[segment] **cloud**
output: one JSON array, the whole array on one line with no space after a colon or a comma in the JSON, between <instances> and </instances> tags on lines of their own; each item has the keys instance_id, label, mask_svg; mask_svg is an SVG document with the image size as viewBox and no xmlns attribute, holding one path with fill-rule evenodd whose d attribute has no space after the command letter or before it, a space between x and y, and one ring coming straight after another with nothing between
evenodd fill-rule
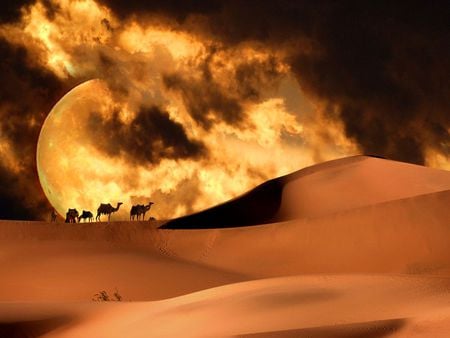
<instances>
[{"instance_id":1,"label":"cloud","mask_svg":"<svg viewBox=\"0 0 450 338\"><path fill-rule=\"evenodd\" d=\"M45 118L46 114L66 88L52 73L34 65L25 48L10 45L6 40L0 39L0 57L2 61L0 65L0 110L0 153L3 161L0 166L1 188L0 195L2 202L0 209L0 218L22 218L32 214L39 215L43 212L42 207L49 207L38 182L35 160L36 146L40 128ZM23 215L18 211L22 209Z\"/></svg>"},{"instance_id":2,"label":"cloud","mask_svg":"<svg viewBox=\"0 0 450 338\"><path fill-rule=\"evenodd\" d=\"M151 5L135 2L127 7L128 1L103 1L120 15L143 17L154 15L165 15L177 21L180 27L200 35L215 39L229 46L237 46L248 41L264 43L268 49L281 51L303 89L317 100L337 107L329 118L342 121L346 135L356 141L364 152L378 154L390 158L421 164L425 163L427 150L431 148L448 157L450 140L449 87L450 57L450 32L447 27L449 19L444 1L430 2L417 1L394 3L378 2L369 4L355 1L334 2L330 1L315 2L303 1L239 1L215 2L189 1L180 6L178 2L153 1ZM217 99L212 102L228 108L230 118L238 114L238 108L216 94ZM167 79L170 86L181 88L186 83L174 77ZM202 114L203 110L192 105L191 110Z\"/></svg>"},{"instance_id":3,"label":"cloud","mask_svg":"<svg viewBox=\"0 0 450 338\"><path fill-rule=\"evenodd\" d=\"M185 20L188 15L195 14L209 14L218 11L221 7L221 1L213 0L206 1L196 0L190 0L178 1L174 0L158 1L145 2L138 0L131 0L127 1L119 0L105 0L101 2L113 10L119 17L124 18L131 15L148 12L157 13L161 15L169 15L174 17L178 20L181 21Z\"/></svg>"},{"instance_id":4,"label":"cloud","mask_svg":"<svg viewBox=\"0 0 450 338\"><path fill-rule=\"evenodd\" d=\"M272 56L260 52L256 49L250 51L244 47L240 49L221 49L216 46L211 46L204 54L199 57L195 66L184 69L177 69L176 72L164 74L163 81L167 89L179 93L191 117L205 129L211 128L213 124L222 122L239 127L249 127L243 122L247 119L245 105L262 101L262 93L277 86L285 72L283 65Z\"/></svg>"},{"instance_id":5,"label":"cloud","mask_svg":"<svg viewBox=\"0 0 450 338\"><path fill-rule=\"evenodd\" d=\"M338 105L336 117L343 121L347 135L357 141L364 152L377 154L390 158L421 164L425 163L425 153L427 148L435 148L442 152L446 151L444 143L448 148L450 120L448 109L450 103L448 95L442 95L449 86L449 80L438 75L442 72L447 74L450 69L448 58L441 55L450 55L449 46L444 42L450 38L442 16L437 7L411 4L412 8L406 8L402 5L378 6L373 4L369 6L353 4L352 6L339 6L326 16L325 24L321 25L311 37L317 47L318 53L292 55L291 63L301 86L323 100ZM427 16L423 13L429 14L434 19L422 19Z\"/></svg>"},{"instance_id":6,"label":"cloud","mask_svg":"<svg viewBox=\"0 0 450 338\"><path fill-rule=\"evenodd\" d=\"M104 117L100 114L95 112L90 114L88 123L89 133L93 143L100 150L110 156L117 157L125 157L130 161L142 165L158 165L162 159L197 159L207 157L207 149L205 145L198 140L189 139L182 125L170 119L169 114L155 106L148 108L141 108L129 123L124 123L120 118L118 111L113 112L110 116Z\"/></svg>"},{"instance_id":7,"label":"cloud","mask_svg":"<svg viewBox=\"0 0 450 338\"><path fill-rule=\"evenodd\" d=\"M0 13L0 22L4 23L5 22L10 22L15 21L19 19L21 14L21 8L26 5L28 5L34 2L33 0L6 0L2 2L2 10Z\"/></svg>"}]
</instances>

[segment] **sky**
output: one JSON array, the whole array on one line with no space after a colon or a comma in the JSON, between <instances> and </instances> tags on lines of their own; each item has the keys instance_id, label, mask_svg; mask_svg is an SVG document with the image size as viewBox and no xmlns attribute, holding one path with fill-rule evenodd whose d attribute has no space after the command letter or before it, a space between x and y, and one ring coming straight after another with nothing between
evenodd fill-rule
<instances>
[{"instance_id":1,"label":"sky","mask_svg":"<svg viewBox=\"0 0 450 338\"><path fill-rule=\"evenodd\" d=\"M92 201L103 199L115 204L122 198L129 204L155 200L156 216L162 218L175 217L226 201L267 180L325 160L358 154L369 154L450 171L450 15L447 1L219 1L57 0L13 1L2 1L0 13L0 219L47 219L52 207L38 178L36 152L40 131L47 116L65 94L78 87L64 103L64 107L93 91L94 96L77 122L84 132L75 143L79 148L73 159L77 163L89 156L98 158L95 168L83 164L66 173L56 157L52 163L61 175L71 195L63 200L64 207L93 208ZM83 187L92 176L100 176L93 188ZM66 108L67 114L78 114Z\"/></svg>"}]
</instances>

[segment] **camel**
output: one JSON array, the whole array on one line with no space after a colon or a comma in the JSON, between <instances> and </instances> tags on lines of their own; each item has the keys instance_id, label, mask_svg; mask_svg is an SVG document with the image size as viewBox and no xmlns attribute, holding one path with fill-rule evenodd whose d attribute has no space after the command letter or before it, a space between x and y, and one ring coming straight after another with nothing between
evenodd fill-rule
<instances>
[{"instance_id":1,"label":"camel","mask_svg":"<svg viewBox=\"0 0 450 338\"><path fill-rule=\"evenodd\" d=\"M100 221L100 216L104 214L104 215L108 215L108 223L110 220L111 213L117 212L122 204L124 203L120 202L118 204L117 202L117 207L115 208L110 204L103 204L103 203L98 207L97 212L96 220Z\"/></svg>"},{"instance_id":2,"label":"camel","mask_svg":"<svg viewBox=\"0 0 450 338\"><path fill-rule=\"evenodd\" d=\"M134 220L135 215L136 217L136 219L139 220L141 215L143 220L145 219L145 213L150 210L151 207L154 203L150 201L148 205L133 205L130 211L130 220Z\"/></svg>"},{"instance_id":3,"label":"camel","mask_svg":"<svg viewBox=\"0 0 450 338\"><path fill-rule=\"evenodd\" d=\"M153 202L149 202L149 204L148 205L144 205L143 208L140 209L140 213L142 214L142 220L145 220L145 216L146 212L150 210L152 205L154 204ZM138 216L139 218L139 213Z\"/></svg>"},{"instance_id":4,"label":"camel","mask_svg":"<svg viewBox=\"0 0 450 338\"><path fill-rule=\"evenodd\" d=\"M80 224L81 220L81 219L85 219L85 223L87 219L90 222L94 221L93 220L93 214L89 211L83 210L82 214L78 217L78 221Z\"/></svg>"},{"instance_id":5,"label":"camel","mask_svg":"<svg viewBox=\"0 0 450 338\"><path fill-rule=\"evenodd\" d=\"M130 221L133 220L134 220L135 216L139 215L138 214L138 210L140 207L140 205L133 205L131 209L130 210Z\"/></svg>"},{"instance_id":6,"label":"camel","mask_svg":"<svg viewBox=\"0 0 450 338\"><path fill-rule=\"evenodd\" d=\"M57 214L54 208L51 213L51 222L56 222Z\"/></svg>"},{"instance_id":7,"label":"camel","mask_svg":"<svg viewBox=\"0 0 450 338\"><path fill-rule=\"evenodd\" d=\"M65 222L68 223L76 223L76 220L79 215L78 211L75 209L71 209L69 208L66 214L66 217Z\"/></svg>"}]
</instances>

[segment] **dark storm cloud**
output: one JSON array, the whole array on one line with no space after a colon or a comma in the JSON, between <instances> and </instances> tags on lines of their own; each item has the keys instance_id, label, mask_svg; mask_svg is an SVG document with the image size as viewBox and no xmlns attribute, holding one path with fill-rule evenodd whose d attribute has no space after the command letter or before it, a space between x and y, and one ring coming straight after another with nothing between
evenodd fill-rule
<instances>
[{"instance_id":1,"label":"dark storm cloud","mask_svg":"<svg viewBox=\"0 0 450 338\"><path fill-rule=\"evenodd\" d=\"M209 129L215 123L223 121L231 125L238 125L245 120L243 105L248 102L255 102L260 101L262 90L275 86L281 75L274 57L263 61L259 60L236 60L237 64L235 68L224 81L214 78L213 72L221 69L224 65L213 64L213 60L216 50L212 48L203 62L200 63L199 70L200 76L180 73L167 74L162 78L167 89L175 91L180 94L187 109L192 118L205 129ZM229 83L228 87L223 87L223 82Z\"/></svg>"},{"instance_id":2,"label":"dark storm cloud","mask_svg":"<svg viewBox=\"0 0 450 338\"><path fill-rule=\"evenodd\" d=\"M0 162L0 201L1 205L0 212L0 219L32 219L36 210L30 210L18 191L22 188L20 182L20 178L5 167Z\"/></svg>"},{"instance_id":3,"label":"dark storm cloud","mask_svg":"<svg viewBox=\"0 0 450 338\"><path fill-rule=\"evenodd\" d=\"M205 129L209 129L217 118L231 124L235 124L242 120L242 107L238 100L223 92L217 84L206 78L199 80L192 79L175 74L165 76L164 81L167 88L178 91L181 95L190 115Z\"/></svg>"},{"instance_id":4,"label":"dark storm cloud","mask_svg":"<svg viewBox=\"0 0 450 338\"><path fill-rule=\"evenodd\" d=\"M37 2L37 0L4 0L1 2L0 19L0 23L10 23L18 20L21 14L21 10ZM59 7L58 5L49 0L41 0L41 2L44 6L46 10L46 15L50 18L52 18Z\"/></svg>"},{"instance_id":5,"label":"dark storm cloud","mask_svg":"<svg viewBox=\"0 0 450 338\"><path fill-rule=\"evenodd\" d=\"M298 53L292 57L291 63L301 85L319 98L340 105L336 116L344 122L346 134L358 142L364 151L415 163L424 163L424 147L432 147L448 155L449 134L444 130L450 127L449 77L442 74L450 74L450 60L448 19L438 6L414 3L393 5L373 3L365 4L340 5L326 15L326 24L317 27L311 37L320 50L319 55Z\"/></svg>"},{"instance_id":6,"label":"dark storm cloud","mask_svg":"<svg viewBox=\"0 0 450 338\"><path fill-rule=\"evenodd\" d=\"M196 159L207 156L207 150L203 143L197 140L189 139L182 125L170 119L170 117L167 112L160 110L158 107L142 108L130 122L126 124L122 122L117 111L113 113L110 117L106 118L97 113L91 113L88 123L89 129L96 147L111 156L123 156L139 165L157 164L163 159Z\"/></svg>"},{"instance_id":7,"label":"dark storm cloud","mask_svg":"<svg viewBox=\"0 0 450 338\"><path fill-rule=\"evenodd\" d=\"M49 72L32 65L24 48L12 46L0 38L0 84L0 140L9 144L12 152L18 160L17 167L14 171L9 167L3 158L0 164L0 195L3 202L0 208L0 219L14 218L23 219L32 215L36 217L47 211L42 211L43 206L49 207L43 194L37 177L35 160L37 140L41 126L49 110L65 90L61 82Z\"/></svg>"},{"instance_id":8,"label":"dark storm cloud","mask_svg":"<svg viewBox=\"0 0 450 338\"><path fill-rule=\"evenodd\" d=\"M180 22L188 22L189 29L211 36L230 46L247 41L258 41L275 50L284 50L286 58L303 89L311 95L336 107L328 117L341 120L344 124L346 134L357 142L365 152L416 163L424 163L425 148L434 148L445 155L449 154L450 102L450 38L448 2L444 1L377 1L372 2L350 1L213 1L154 1L150 4L138 1L110 1L103 1L120 15L168 15ZM176 77L168 78L168 84L185 92L185 98L190 105L189 92L196 95L199 90L195 88L185 88L187 83ZM229 100L222 100L212 91L213 105L223 105L231 113L223 116L233 119L238 108L229 105ZM202 105L197 109L191 105L191 111L202 114ZM198 27L193 28L192 22L197 22Z\"/></svg>"},{"instance_id":9,"label":"dark storm cloud","mask_svg":"<svg viewBox=\"0 0 450 338\"><path fill-rule=\"evenodd\" d=\"M106 5L116 13L120 17L124 17L135 14L142 14L146 12L157 13L164 15L169 15L174 17L178 20L183 21L188 15L195 14L210 14L218 11L221 7L221 2L216 0L210 0L206 1L200 0L186 0L180 1L176 0L154 1L130 0L125 1L121 0L103 0L102 3Z\"/></svg>"},{"instance_id":10,"label":"dark storm cloud","mask_svg":"<svg viewBox=\"0 0 450 338\"><path fill-rule=\"evenodd\" d=\"M16 21L20 16L21 12L21 8L24 6L29 5L35 2L34 0L6 0L1 2L0 21L1 23L8 22Z\"/></svg>"}]
</instances>

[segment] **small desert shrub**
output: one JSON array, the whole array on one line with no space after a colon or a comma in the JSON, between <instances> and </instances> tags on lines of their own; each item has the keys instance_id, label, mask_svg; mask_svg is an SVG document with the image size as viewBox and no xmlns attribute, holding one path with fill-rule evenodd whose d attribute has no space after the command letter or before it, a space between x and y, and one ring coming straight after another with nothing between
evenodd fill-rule
<instances>
[{"instance_id":1,"label":"small desert shrub","mask_svg":"<svg viewBox=\"0 0 450 338\"><path fill-rule=\"evenodd\" d=\"M118 290L115 290L115 291L111 297L105 290L102 290L94 295L92 299L94 301L104 302L107 301L122 301L123 299L123 297L119 294Z\"/></svg>"}]
</instances>

